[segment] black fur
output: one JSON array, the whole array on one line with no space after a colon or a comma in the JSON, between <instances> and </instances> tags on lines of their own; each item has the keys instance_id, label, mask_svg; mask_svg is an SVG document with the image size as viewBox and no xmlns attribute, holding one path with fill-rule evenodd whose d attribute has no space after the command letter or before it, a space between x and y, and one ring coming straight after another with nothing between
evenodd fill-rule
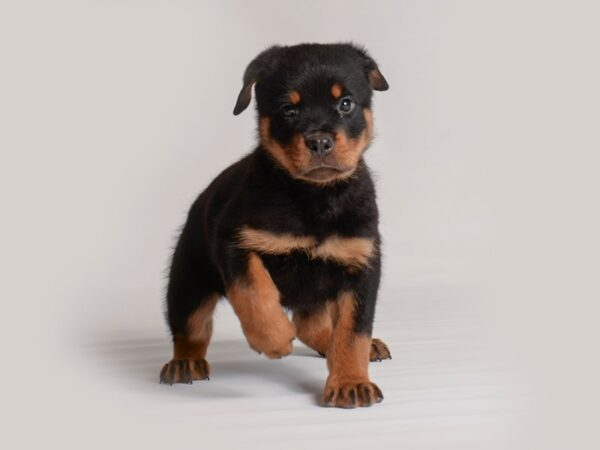
<instances>
[{"instance_id":1,"label":"black fur","mask_svg":"<svg viewBox=\"0 0 600 450\"><path fill-rule=\"evenodd\" d=\"M193 204L173 255L167 294L168 320L173 335L185 334L186 319L203 301L214 293L224 296L229 285L244 275L246 268L247 252L236 245L238 231L244 226L276 232L313 236L320 241L333 234L348 237L368 237L376 240L377 250L368 267L353 272L333 262L310 259L299 251L285 256L260 255L281 294L283 305L291 310L309 312L321 308L326 301L335 299L340 292L351 290L357 295L355 331L371 334L380 273L378 218L374 185L366 164L361 158L353 175L343 181L321 185L294 178L259 145L254 151L223 171L200 195ZM288 144L294 135L316 130L332 131L343 129L349 137L357 137L366 129L365 117L359 112L364 108L371 108L372 89L385 90L387 86L375 63L363 50L347 44L320 45L306 44L290 47L273 47L260 54L247 68L234 113L241 113L249 105L253 84L256 92L258 116L271 118L271 135L280 144ZM351 95L357 105L354 112L343 118L330 100L331 82L339 82L344 88L344 95ZM283 116L280 109L291 89L300 91L305 105L293 120ZM381 77L373 80L373 70Z\"/></svg>"}]
</instances>

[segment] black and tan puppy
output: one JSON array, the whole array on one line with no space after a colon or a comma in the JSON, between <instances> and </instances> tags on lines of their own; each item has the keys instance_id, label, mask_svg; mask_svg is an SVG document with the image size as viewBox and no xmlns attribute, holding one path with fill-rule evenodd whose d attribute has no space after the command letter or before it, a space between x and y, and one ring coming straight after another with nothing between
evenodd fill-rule
<instances>
[{"instance_id":1,"label":"black and tan puppy","mask_svg":"<svg viewBox=\"0 0 600 450\"><path fill-rule=\"evenodd\" d=\"M173 335L174 357L161 371L160 382L175 383L209 378L209 367L205 357L211 336L213 311L220 298L227 297L237 315L250 347L270 358L279 358L290 354L295 337L326 357L329 371L323 398L325 404L343 407L368 406L383 399L381 391L368 377L368 362L391 357L385 343L371 337L380 273L380 238L374 185L362 155L371 143L373 131L371 104L372 90L388 90L388 85L372 58L363 50L347 44L306 44L288 47L272 47L258 55L247 67L234 111L237 116L250 104L253 85L256 93L260 142L254 151L222 172L193 203L173 256L167 293L168 321ZM294 313L289 321L284 308Z\"/></svg>"}]
</instances>

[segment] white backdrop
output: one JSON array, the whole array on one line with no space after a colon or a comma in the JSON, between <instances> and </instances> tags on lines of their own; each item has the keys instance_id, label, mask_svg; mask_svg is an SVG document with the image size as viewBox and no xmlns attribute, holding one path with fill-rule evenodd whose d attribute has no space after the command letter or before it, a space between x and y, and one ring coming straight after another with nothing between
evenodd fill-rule
<instances>
[{"instance_id":1,"label":"white backdrop","mask_svg":"<svg viewBox=\"0 0 600 450\"><path fill-rule=\"evenodd\" d=\"M473 1L122 1L7 2L0 5L0 126L2 225L2 275L3 421L12 432L4 436L26 446L57 441L67 447L148 444L200 447L204 439L223 444L238 425L247 445L259 443L276 425L242 426L269 401L285 409L286 431L298 443L308 436L291 425L320 418L311 430L313 443L364 445L364 440L423 448L509 445L540 437L535 428L562 422L564 432L548 438L557 448L594 446L585 436L591 421L581 397L598 398L591 385L597 374L594 322L597 312L593 278L598 276L598 201L599 9L596 2ZM312 400L321 388L316 377L292 399L283 382L263 384L270 371L312 364L324 376L321 360L268 361L260 360L227 369L232 358L250 358L229 307L223 306L216 323L215 348L222 350L221 369L235 389L226 384L166 391L154 383L161 365L170 355L162 308L165 274L172 245L193 199L217 173L254 147L255 120L252 108L237 118L231 113L246 63L269 44L350 41L367 46L392 88L375 96L376 140L366 157L376 175L384 242L384 275L375 334L396 344L395 362L376 367L378 377L387 380L386 402L365 412L342 412L319 409ZM428 361L476 358L482 365L472 371L464 366L430 380L448 391L428 391L427 364L410 366L410 354L421 355L420 347L405 344L418 335ZM474 390L433 401L464 386L476 389L483 365L503 382L485 380L499 402L463 406L492 393ZM498 421L489 408L508 420L495 435L473 433ZM349 432L365 420L382 430L383 439L373 430L353 436ZM425 380L411 396L402 388L414 380ZM147 359L127 365L140 351ZM209 419L211 410L222 411L224 415ZM259 394L240 393L243 385Z\"/></svg>"}]
</instances>

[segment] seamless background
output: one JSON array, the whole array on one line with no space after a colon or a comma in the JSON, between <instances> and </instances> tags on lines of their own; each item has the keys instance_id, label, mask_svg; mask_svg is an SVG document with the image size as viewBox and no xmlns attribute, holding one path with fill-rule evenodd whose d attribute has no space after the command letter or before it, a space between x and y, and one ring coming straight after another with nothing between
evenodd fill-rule
<instances>
[{"instance_id":1,"label":"seamless background","mask_svg":"<svg viewBox=\"0 0 600 450\"><path fill-rule=\"evenodd\" d=\"M270 1L59 1L52 2L14 1L0 4L0 118L1 282L2 416L4 448L30 448L59 444L66 448L273 447L490 448L596 448L598 356L598 162L600 6L594 1ZM162 308L165 273L174 240L193 199L221 170L254 147L256 122L251 110L235 118L231 113L246 64L267 45L339 41L363 43L377 60L392 89L375 95L376 140L366 157L376 176L384 242L384 275L375 330L391 346L394 360L372 366L372 375L387 396L383 404L366 410L340 411L315 406L326 376L325 363L299 344L293 355L279 362L262 359L249 350L227 303L218 308L214 343L208 355L214 371L210 383L171 387L157 385L158 371L171 354Z\"/></svg>"}]
</instances>

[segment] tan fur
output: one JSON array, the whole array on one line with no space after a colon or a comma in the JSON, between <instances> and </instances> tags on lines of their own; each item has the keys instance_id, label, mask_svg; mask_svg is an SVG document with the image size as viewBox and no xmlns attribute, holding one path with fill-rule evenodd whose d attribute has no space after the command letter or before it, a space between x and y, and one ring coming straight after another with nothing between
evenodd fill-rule
<instances>
[{"instance_id":1,"label":"tan fur","mask_svg":"<svg viewBox=\"0 0 600 450\"><path fill-rule=\"evenodd\" d=\"M342 86L338 83L334 83L331 88L331 93L333 97L333 98L337 99L341 97L343 90Z\"/></svg>"},{"instance_id":2,"label":"tan fur","mask_svg":"<svg viewBox=\"0 0 600 450\"><path fill-rule=\"evenodd\" d=\"M219 299L218 295L204 300L202 305L191 314L187 321L186 335L178 335L174 336L174 354L173 359L190 359L205 358L212 334L212 318L215 307Z\"/></svg>"},{"instance_id":3,"label":"tan fur","mask_svg":"<svg viewBox=\"0 0 600 450\"><path fill-rule=\"evenodd\" d=\"M258 352L264 353L270 358L278 358L288 355L292 349L291 341L295 338L295 331L294 327L283 310L280 303L280 295L261 259L256 253L251 252L248 257L248 267L246 277L236 282L227 289L227 296L241 323L243 331L251 347Z\"/></svg>"},{"instance_id":4,"label":"tan fur","mask_svg":"<svg viewBox=\"0 0 600 450\"><path fill-rule=\"evenodd\" d=\"M311 257L327 260L333 260L343 265L356 268L367 266L370 259L374 252L374 240L370 238L345 238L337 236L333 236L328 238L321 244L310 251Z\"/></svg>"},{"instance_id":5,"label":"tan fur","mask_svg":"<svg viewBox=\"0 0 600 450\"><path fill-rule=\"evenodd\" d=\"M349 238L337 236L329 237L319 244L313 236L295 236L287 233L277 234L272 232L244 227L239 234L239 244L241 248L257 251L263 253L276 255L287 254L293 251L304 251L310 258L334 261L342 265L356 269L367 266L375 251L375 244L372 238L353 237Z\"/></svg>"},{"instance_id":6,"label":"tan fur","mask_svg":"<svg viewBox=\"0 0 600 450\"><path fill-rule=\"evenodd\" d=\"M351 178L362 155L371 141L373 125L371 109L364 108L363 113L366 123L366 127L362 134L356 138L349 138L343 131L336 133L334 152L327 156L327 164L337 166L342 172L337 173L326 179L315 179L305 175L310 169L315 167L315 157L306 146L304 139L301 135L295 135L290 145L284 147L272 138L270 130L271 120L267 117L261 117L259 121L259 131L261 144L277 163L294 177L314 184L327 185Z\"/></svg>"},{"instance_id":7,"label":"tan fur","mask_svg":"<svg viewBox=\"0 0 600 450\"><path fill-rule=\"evenodd\" d=\"M355 167L358 163L362 155L368 146L372 138L372 113L370 109L364 107L363 112L366 123L366 129L356 138L349 138L345 133L341 132L336 135L335 147L338 154L338 159L344 166Z\"/></svg>"},{"instance_id":8,"label":"tan fur","mask_svg":"<svg viewBox=\"0 0 600 450\"><path fill-rule=\"evenodd\" d=\"M286 254L296 250L304 250L316 245L316 239L311 236L296 236L287 233L277 234L271 232L244 227L239 234L239 244L242 248L259 251L263 253L272 254Z\"/></svg>"},{"instance_id":9,"label":"tan fur","mask_svg":"<svg viewBox=\"0 0 600 450\"><path fill-rule=\"evenodd\" d=\"M391 353L387 345L381 340L376 338L372 338L371 342L370 361L381 361L385 359L391 359Z\"/></svg>"},{"instance_id":10,"label":"tan fur","mask_svg":"<svg viewBox=\"0 0 600 450\"><path fill-rule=\"evenodd\" d=\"M368 335L359 335L354 332L354 316L355 312L354 295L348 291L340 295L333 311L333 322L334 326L328 353L328 367L330 372L328 383L333 382L338 383L356 380L367 380L371 340Z\"/></svg>"},{"instance_id":11,"label":"tan fur","mask_svg":"<svg viewBox=\"0 0 600 450\"><path fill-rule=\"evenodd\" d=\"M213 323L212 318L215 307L220 297L216 295L208 299L205 299L200 307L190 315L187 321L187 336L191 342L202 342L207 347L210 341L212 334ZM206 352L204 352L203 358Z\"/></svg>"},{"instance_id":12,"label":"tan fur","mask_svg":"<svg viewBox=\"0 0 600 450\"><path fill-rule=\"evenodd\" d=\"M333 331L333 320L335 309L333 302L328 302L325 307L318 311L309 313L295 312L293 316L293 322L296 328L297 337L306 345L324 356L327 355L330 341ZM389 349L384 342L376 338L372 338L370 346L369 361L380 361L386 359L391 359L391 354Z\"/></svg>"},{"instance_id":13,"label":"tan fur","mask_svg":"<svg viewBox=\"0 0 600 450\"><path fill-rule=\"evenodd\" d=\"M297 178L316 185L325 186L331 185L339 182L345 180L351 179L354 174L355 167L345 172L336 174L328 179L316 179L308 177L309 176L298 175Z\"/></svg>"},{"instance_id":14,"label":"tan fur","mask_svg":"<svg viewBox=\"0 0 600 450\"><path fill-rule=\"evenodd\" d=\"M266 117L262 117L259 122L259 132L262 145L278 164L287 170L292 176L299 177L303 170L307 168L310 162L311 156L310 151L304 143L304 139L299 135L294 137L291 145L285 148L278 143L271 137L270 130L270 118Z\"/></svg>"},{"instance_id":15,"label":"tan fur","mask_svg":"<svg viewBox=\"0 0 600 450\"><path fill-rule=\"evenodd\" d=\"M297 91L292 91L289 95L289 99L291 104L293 105L297 105L300 103L301 99L300 93Z\"/></svg>"},{"instance_id":16,"label":"tan fur","mask_svg":"<svg viewBox=\"0 0 600 450\"><path fill-rule=\"evenodd\" d=\"M208 345L208 341L205 342L201 341L191 341L188 337L180 336L174 336L174 349L173 360L184 359L196 359L200 358L205 359Z\"/></svg>"},{"instance_id":17,"label":"tan fur","mask_svg":"<svg viewBox=\"0 0 600 450\"><path fill-rule=\"evenodd\" d=\"M333 312L333 332L331 336L327 354L327 361L329 373L323 395L323 400L326 405L350 408L358 406L369 406L382 400L383 396L380 389L369 380L368 369L371 346L371 338L365 334L357 334L354 330L355 299L353 293L345 292L340 295Z\"/></svg>"},{"instance_id":18,"label":"tan fur","mask_svg":"<svg viewBox=\"0 0 600 450\"><path fill-rule=\"evenodd\" d=\"M185 335L175 335L173 339L173 359L163 366L160 376L161 383L190 383L194 380L201 380L209 378L210 367L205 358L212 334L213 324L212 316L219 297L215 296L204 299L201 306L188 317Z\"/></svg>"},{"instance_id":19,"label":"tan fur","mask_svg":"<svg viewBox=\"0 0 600 450\"><path fill-rule=\"evenodd\" d=\"M161 383L166 383L170 384L177 383L191 383L195 380L203 380L209 378L210 371L210 367L206 360L200 357L192 356L188 356L187 353L183 352L180 357L175 358L163 366L160 375L160 379ZM190 349L189 354L193 355L193 349Z\"/></svg>"},{"instance_id":20,"label":"tan fur","mask_svg":"<svg viewBox=\"0 0 600 450\"><path fill-rule=\"evenodd\" d=\"M333 328L333 323L332 319L334 306L333 303L329 303L319 312L307 314L299 313L294 313L293 320L298 338L309 347L324 355L327 353Z\"/></svg>"}]
</instances>

